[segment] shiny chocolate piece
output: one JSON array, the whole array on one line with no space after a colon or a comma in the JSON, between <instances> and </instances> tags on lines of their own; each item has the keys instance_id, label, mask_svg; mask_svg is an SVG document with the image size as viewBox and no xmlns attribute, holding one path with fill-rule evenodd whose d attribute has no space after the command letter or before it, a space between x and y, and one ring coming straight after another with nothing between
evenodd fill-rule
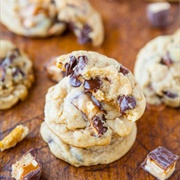
<instances>
[{"instance_id":1,"label":"shiny chocolate piece","mask_svg":"<svg viewBox=\"0 0 180 180\"><path fill-rule=\"evenodd\" d=\"M69 57L70 59L69 63L66 63L65 66L66 72L66 76L73 74L73 69L77 64L77 60L75 56L71 56Z\"/></svg>"},{"instance_id":2,"label":"shiny chocolate piece","mask_svg":"<svg viewBox=\"0 0 180 180\"><path fill-rule=\"evenodd\" d=\"M74 75L71 75L70 78L70 82L71 86L75 87L79 87L82 83L79 79L78 76Z\"/></svg>"},{"instance_id":3,"label":"shiny chocolate piece","mask_svg":"<svg viewBox=\"0 0 180 180\"><path fill-rule=\"evenodd\" d=\"M133 96L129 95L126 96L124 95L120 96L119 95L117 102L118 100L118 103L120 107L120 112L123 114L125 114L125 111L128 110L133 109L136 105L137 104L135 98Z\"/></svg>"},{"instance_id":4,"label":"shiny chocolate piece","mask_svg":"<svg viewBox=\"0 0 180 180\"><path fill-rule=\"evenodd\" d=\"M149 22L153 25L151 26L158 27L167 27L165 26L169 25L170 21L171 21L171 17L169 13L169 10L171 6L169 3L165 2L161 2L157 3L153 3L148 6L147 11L147 15Z\"/></svg>"},{"instance_id":5,"label":"shiny chocolate piece","mask_svg":"<svg viewBox=\"0 0 180 180\"><path fill-rule=\"evenodd\" d=\"M94 104L100 109L98 110L101 110L105 112L104 108L103 107L99 101L91 94L91 99Z\"/></svg>"},{"instance_id":6,"label":"shiny chocolate piece","mask_svg":"<svg viewBox=\"0 0 180 180\"><path fill-rule=\"evenodd\" d=\"M79 87L82 83L79 79L80 75L81 77L80 71L82 71L86 65L88 61L88 60L86 56L79 56L77 60L75 56L70 56L70 60L68 64L67 62L65 65L66 72L66 76L70 75L70 84L74 87Z\"/></svg>"},{"instance_id":7,"label":"shiny chocolate piece","mask_svg":"<svg viewBox=\"0 0 180 180\"><path fill-rule=\"evenodd\" d=\"M168 97L173 99L177 97L178 95L174 93L167 91L162 92Z\"/></svg>"},{"instance_id":8,"label":"shiny chocolate piece","mask_svg":"<svg viewBox=\"0 0 180 180\"><path fill-rule=\"evenodd\" d=\"M120 66L119 71L120 72L125 75L129 73L129 70L123 66Z\"/></svg>"},{"instance_id":9,"label":"shiny chocolate piece","mask_svg":"<svg viewBox=\"0 0 180 180\"><path fill-rule=\"evenodd\" d=\"M40 165L36 159L35 153L34 149L31 149L20 158L22 159L20 159L12 165L12 177L16 179L17 180L39 180L41 175L42 168L41 163Z\"/></svg>"},{"instance_id":10,"label":"shiny chocolate piece","mask_svg":"<svg viewBox=\"0 0 180 180\"><path fill-rule=\"evenodd\" d=\"M88 58L85 56L79 56L78 59L78 63L74 70L74 74L78 75L81 73L78 71L82 71L87 64L88 62Z\"/></svg>"},{"instance_id":11,"label":"shiny chocolate piece","mask_svg":"<svg viewBox=\"0 0 180 180\"><path fill-rule=\"evenodd\" d=\"M105 119L104 115L101 116L103 117L95 116L92 118L92 125L97 132L99 138L100 137L109 129L105 126L104 127Z\"/></svg>"},{"instance_id":12,"label":"shiny chocolate piece","mask_svg":"<svg viewBox=\"0 0 180 180\"><path fill-rule=\"evenodd\" d=\"M101 82L98 78L94 78L96 79L85 80L84 83L84 87L85 91L91 91L96 92L99 88L100 90Z\"/></svg>"},{"instance_id":13,"label":"shiny chocolate piece","mask_svg":"<svg viewBox=\"0 0 180 180\"><path fill-rule=\"evenodd\" d=\"M145 160L141 165L142 168L150 173L157 178L161 180L163 180L169 178L172 174L174 172L176 163L178 159L178 156L172 153L172 152L161 146L159 146L148 154L146 159Z\"/></svg>"}]
</instances>

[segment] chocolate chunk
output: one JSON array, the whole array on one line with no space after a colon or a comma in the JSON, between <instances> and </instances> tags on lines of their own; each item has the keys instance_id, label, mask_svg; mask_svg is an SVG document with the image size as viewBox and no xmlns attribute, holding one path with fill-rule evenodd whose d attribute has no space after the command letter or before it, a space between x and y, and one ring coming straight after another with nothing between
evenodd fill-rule
<instances>
[{"instance_id":1,"label":"chocolate chunk","mask_svg":"<svg viewBox=\"0 0 180 180\"><path fill-rule=\"evenodd\" d=\"M75 56L71 56L69 57L70 59L69 63L66 63L65 66L66 72L66 76L73 74L73 69L77 64L77 60Z\"/></svg>"},{"instance_id":2,"label":"chocolate chunk","mask_svg":"<svg viewBox=\"0 0 180 180\"><path fill-rule=\"evenodd\" d=\"M109 129L105 126L104 125L105 119L104 114L101 118L97 116L94 116L92 119L92 124L93 126L96 130L98 134L98 137L100 137Z\"/></svg>"},{"instance_id":3,"label":"chocolate chunk","mask_svg":"<svg viewBox=\"0 0 180 180\"><path fill-rule=\"evenodd\" d=\"M120 66L119 71L120 72L125 75L129 73L129 70L123 66Z\"/></svg>"},{"instance_id":4,"label":"chocolate chunk","mask_svg":"<svg viewBox=\"0 0 180 180\"><path fill-rule=\"evenodd\" d=\"M161 146L159 146L159 147L152 151L148 154L148 157L152 160L159 166L163 169L166 170L167 170L168 167L174 163L174 160L175 162L178 158L177 155L175 155L171 152L165 148Z\"/></svg>"},{"instance_id":5,"label":"chocolate chunk","mask_svg":"<svg viewBox=\"0 0 180 180\"><path fill-rule=\"evenodd\" d=\"M70 60L68 64L67 62L65 65L66 73L67 76L70 75L70 84L74 87L79 87L82 83L79 79L79 78L81 75L80 76L80 71L83 70L86 65L88 61L87 57L85 56L79 56L78 59L78 61L75 56L70 56Z\"/></svg>"},{"instance_id":6,"label":"chocolate chunk","mask_svg":"<svg viewBox=\"0 0 180 180\"><path fill-rule=\"evenodd\" d=\"M70 78L70 84L74 87L79 87L82 83L78 78L77 76L73 75L71 75Z\"/></svg>"},{"instance_id":7,"label":"chocolate chunk","mask_svg":"<svg viewBox=\"0 0 180 180\"><path fill-rule=\"evenodd\" d=\"M9 52L11 53L5 57L1 63L1 65L5 67L6 66L8 66L13 63L13 62L20 54L19 50L16 48L11 51L13 52Z\"/></svg>"},{"instance_id":8,"label":"chocolate chunk","mask_svg":"<svg viewBox=\"0 0 180 180\"><path fill-rule=\"evenodd\" d=\"M41 175L42 168L41 164L39 164L37 160L36 161L35 152L32 148L31 150L24 154L19 161L18 161L12 165L12 177L16 178L14 179L20 179L18 178L25 180L39 180Z\"/></svg>"},{"instance_id":9,"label":"chocolate chunk","mask_svg":"<svg viewBox=\"0 0 180 180\"><path fill-rule=\"evenodd\" d=\"M153 3L148 6L147 11L147 15L148 19L153 26L156 27L164 27L168 25L169 25L171 19L170 16L169 12L170 6L170 4L166 2L161 2L159 3Z\"/></svg>"},{"instance_id":10,"label":"chocolate chunk","mask_svg":"<svg viewBox=\"0 0 180 180\"><path fill-rule=\"evenodd\" d=\"M106 114L106 112L100 102L91 94L91 99L94 104L99 108L99 110L105 111Z\"/></svg>"},{"instance_id":11,"label":"chocolate chunk","mask_svg":"<svg viewBox=\"0 0 180 180\"><path fill-rule=\"evenodd\" d=\"M96 78L95 79L85 80L84 83L84 87L85 91L90 91L88 90L96 92L99 88L100 90L101 83L100 79Z\"/></svg>"},{"instance_id":12,"label":"chocolate chunk","mask_svg":"<svg viewBox=\"0 0 180 180\"><path fill-rule=\"evenodd\" d=\"M75 73L74 71L75 74L79 74L79 71L82 71L87 64L88 63L88 59L87 56L79 56L78 59L78 63L75 69Z\"/></svg>"},{"instance_id":13,"label":"chocolate chunk","mask_svg":"<svg viewBox=\"0 0 180 180\"><path fill-rule=\"evenodd\" d=\"M177 97L177 94L167 91L164 91L163 93L170 98L172 98L172 99Z\"/></svg>"},{"instance_id":14,"label":"chocolate chunk","mask_svg":"<svg viewBox=\"0 0 180 180\"><path fill-rule=\"evenodd\" d=\"M164 57L162 58L161 63L162 64L169 66L172 64L173 64L173 62L171 58L170 57L169 53L166 53Z\"/></svg>"},{"instance_id":15,"label":"chocolate chunk","mask_svg":"<svg viewBox=\"0 0 180 180\"><path fill-rule=\"evenodd\" d=\"M78 38L78 42L81 44L84 44L88 42L91 42L93 40L89 37L89 33L92 32L92 28L87 24L84 24L84 25L81 31L80 30L80 34Z\"/></svg>"},{"instance_id":16,"label":"chocolate chunk","mask_svg":"<svg viewBox=\"0 0 180 180\"><path fill-rule=\"evenodd\" d=\"M126 110L133 109L136 105L136 101L134 97L130 95L124 96L126 95L121 95L123 96L119 96L117 100L119 104L121 113L124 114Z\"/></svg>"}]
</instances>

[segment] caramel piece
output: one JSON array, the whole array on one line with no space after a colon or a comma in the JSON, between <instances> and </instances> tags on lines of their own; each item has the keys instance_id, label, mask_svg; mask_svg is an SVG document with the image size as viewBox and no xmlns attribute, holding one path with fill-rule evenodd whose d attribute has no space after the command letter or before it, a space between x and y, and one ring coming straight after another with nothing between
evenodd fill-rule
<instances>
[{"instance_id":1,"label":"caramel piece","mask_svg":"<svg viewBox=\"0 0 180 180\"><path fill-rule=\"evenodd\" d=\"M174 154L165 148L161 146L159 146L148 154L146 159L141 165L142 168L147 171L151 174L157 178L161 180L164 180L170 177L174 171L175 170L175 166L178 158L178 156Z\"/></svg>"},{"instance_id":2,"label":"caramel piece","mask_svg":"<svg viewBox=\"0 0 180 180\"><path fill-rule=\"evenodd\" d=\"M12 177L16 179L17 180L39 180L41 175L42 168L41 163L40 165L36 159L35 154L35 153L33 149L32 149L26 153L16 162L12 165Z\"/></svg>"},{"instance_id":3,"label":"caramel piece","mask_svg":"<svg viewBox=\"0 0 180 180\"><path fill-rule=\"evenodd\" d=\"M2 140L0 142L0 150L3 151L10 148L15 146L18 142L22 141L27 135L29 131L28 127L22 125L18 125L17 127L16 125L16 128Z\"/></svg>"}]
</instances>

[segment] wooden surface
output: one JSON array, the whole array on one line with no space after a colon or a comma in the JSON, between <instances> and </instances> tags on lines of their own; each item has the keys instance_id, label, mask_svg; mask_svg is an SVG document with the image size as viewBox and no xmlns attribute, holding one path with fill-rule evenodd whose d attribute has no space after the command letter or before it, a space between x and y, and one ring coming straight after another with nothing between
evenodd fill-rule
<instances>
[{"instance_id":1,"label":"wooden surface","mask_svg":"<svg viewBox=\"0 0 180 180\"><path fill-rule=\"evenodd\" d=\"M102 46L98 48L93 47L90 45L79 45L74 35L69 32L60 37L55 37L44 39L34 39L18 36L8 31L4 26L0 25L0 37L6 39L10 40L27 53L34 63L34 70L36 78L34 85L30 90L30 93L27 99L8 110L0 111L0 140L6 135L18 124L23 124L29 126L30 132L26 138L15 147L0 153L0 179L10 179L11 167L12 163L20 157L32 147L36 150L37 156L43 167L41 179L46 180L132 180L152 180L155 178L140 168L140 165L145 158L146 154L155 148L160 145L167 148L176 154L180 156L180 113L179 109L175 109L167 108L161 111L147 109L141 119L137 122L138 128L137 138L132 148L124 157L117 161L108 165L100 165L89 167L84 167L76 168L62 161L55 158L51 153L47 145L42 139L39 132L40 125L43 120L44 116L43 112L44 108L45 95L49 87L55 84L48 79L44 70L44 65L51 57L68 53L74 50L91 50L96 51L116 59L131 70L133 70L136 55L142 46L153 38L159 35L171 34L178 28L180 20L180 16L178 16L178 4L172 4L171 12L175 18L173 23L165 29L156 29L151 27L147 20L145 11L148 3L144 1L133 0L90 0L93 5L101 14L103 18L105 30L105 40ZM180 180L180 162L178 162L175 173L171 176L171 180Z\"/></svg>"}]
</instances>

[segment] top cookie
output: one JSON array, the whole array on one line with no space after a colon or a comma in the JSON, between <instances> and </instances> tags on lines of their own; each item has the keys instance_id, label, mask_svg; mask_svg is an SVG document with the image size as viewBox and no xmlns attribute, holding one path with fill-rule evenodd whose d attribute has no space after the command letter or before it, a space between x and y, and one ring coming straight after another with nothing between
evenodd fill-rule
<instances>
[{"instance_id":1,"label":"top cookie","mask_svg":"<svg viewBox=\"0 0 180 180\"><path fill-rule=\"evenodd\" d=\"M144 111L145 107L145 98L139 86L130 71L115 60L94 52L80 51L76 51L69 54L60 56L57 60L61 70L66 72L66 76L56 85L50 88L46 96L45 113L45 120L48 126L58 135L60 139L66 143L76 147L88 147L106 145L110 143L112 136L117 135L121 137L126 137L131 131L135 121L140 118Z\"/></svg>"},{"instance_id":2,"label":"top cookie","mask_svg":"<svg viewBox=\"0 0 180 180\"><path fill-rule=\"evenodd\" d=\"M21 35L33 37L44 37L53 35L62 34L67 27L74 32L74 33L78 38L79 43L93 42L91 43L95 46L98 46L102 44L104 37L104 31L102 22L101 18L99 14L90 4L87 0L43 0L45 1L39 0L7 0L1 2L1 11L0 21L5 25L13 32Z\"/></svg>"},{"instance_id":3,"label":"top cookie","mask_svg":"<svg viewBox=\"0 0 180 180\"><path fill-rule=\"evenodd\" d=\"M33 73L32 70L32 63L23 51L18 49L15 45L10 42L6 40L0 40L0 92L0 109L6 109L11 107L15 104L20 100L24 100L26 97L28 93L28 88L30 88L34 79Z\"/></svg>"},{"instance_id":4,"label":"top cookie","mask_svg":"<svg viewBox=\"0 0 180 180\"><path fill-rule=\"evenodd\" d=\"M145 45L138 54L134 70L136 78L142 87L146 96L147 101L149 104L153 104L157 105L163 103L169 106L174 107L180 107L180 29L172 35L166 36L160 36L154 39Z\"/></svg>"}]
</instances>

